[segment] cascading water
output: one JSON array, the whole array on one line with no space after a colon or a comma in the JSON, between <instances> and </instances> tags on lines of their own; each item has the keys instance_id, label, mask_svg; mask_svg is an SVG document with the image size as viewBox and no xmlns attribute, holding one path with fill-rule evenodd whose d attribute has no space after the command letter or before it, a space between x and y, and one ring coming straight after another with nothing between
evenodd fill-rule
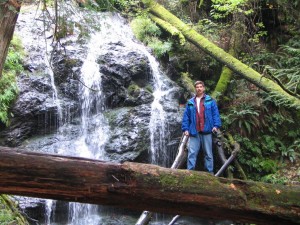
<instances>
[{"instance_id":1,"label":"cascading water","mask_svg":"<svg viewBox=\"0 0 300 225\"><path fill-rule=\"evenodd\" d=\"M82 84L79 91L80 93L81 112L80 131L76 138L66 141L60 142L53 147L58 154L76 156L106 160L103 153L105 145L109 138L109 126L103 114L105 110L105 106L103 102L103 94L101 90L101 76L97 59L103 50L102 48L105 44L113 42L121 42L129 48L142 52L147 57L151 67L152 80L154 100L151 106L151 116L149 125L151 144L151 162L157 164L166 165L166 140L165 113L161 103L170 91L165 77L159 68L159 64L144 46L134 41L134 38L130 28L117 14L103 14L100 20L98 17L100 31L94 31L90 38L89 44L85 46L87 53L80 72L80 80ZM86 225L101 224L101 209L94 205L74 203L69 203L69 214L68 225ZM58 128L55 140L66 140L68 135L72 132L69 129L68 119L63 118L67 113L62 111L59 101L59 94L55 86L54 78L50 63L47 59L44 63L46 65L44 69L50 74L53 93L58 111L58 115L59 121L66 121L64 124L60 122L58 123L61 127ZM46 207L47 214L45 224L56 224L53 220L56 201L46 200ZM24 35L23 40L29 40L32 36L21 31ZM41 48L42 44L38 44L35 48ZM32 31L29 28L28 32Z\"/></svg>"},{"instance_id":2,"label":"cascading water","mask_svg":"<svg viewBox=\"0 0 300 225\"><path fill-rule=\"evenodd\" d=\"M158 150L165 155L165 126L165 116L162 105L159 103L167 92L162 90L164 85L161 71L159 69L159 64L151 54L147 50L144 46L133 41L134 39L129 26L124 25L124 21L116 14L103 17L100 21L100 30L92 35L90 41L88 48L88 53L81 70L81 80L83 84L81 88L82 104L82 116L81 120L82 132L82 136L76 141L77 149L79 151L79 156L100 159L104 159L102 154L105 143L108 140L109 128L102 113L105 108L102 100L101 83L101 74L99 71L99 65L97 59L101 53L101 47L107 43L115 42L116 43L120 41L129 47L142 52L147 56L151 66L154 86L154 100L151 107L151 117L149 126L151 135L151 152L152 157L151 162L158 163L157 159L159 155ZM95 225L100 223L101 217L97 215L98 207L93 205L76 203L70 203L69 208L69 216L70 214L69 224L76 225ZM91 134L89 122L92 118L94 124L97 119L95 131Z\"/></svg>"},{"instance_id":3,"label":"cascading water","mask_svg":"<svg viewBox=\"0 0 300 225\"><path fill-rule=\"evenodd\" d=\"M51 40L48 39L46 32L47 29L41 30L40 27L45 24L48 19L44 11L39 14L30 14L29 19L31 22L31 26L23 26L22 31L16 30L17 35L21 37L23 45L27 51L36 50L37 54L31 55L30 60L32 61L31 64L36 70L43 70L45 74L49 76L52 89L52 99L57 109L57 117L54 122L56 127L58 127L62 124L62 120L63 116L61 105L58 96L58 92L54 82L54 74L52 68L51 58L49 53L52 51ZM45 200L46 220L46 224L50 224L51 218L51 214L53 211L56 202L52 200ZM19 20L23 20L22 14L20 15ZM32 35L33 33L37 33L39 37ZM40 22L44 20L44 23ZM42 36L44 38L38 38ZM38 19L42 18L42 20Z\"/></svg>"},{"instance_id":4,"label":"cascading water","mask_svg":"<svg viewBox=\"0 0 300 225\"><path fill-rule=\"evenodd\" d=\"M105 108L102 98L101 85L101 74L99 71L99 66L96 62L105 39L108 38L104 32L106 30L104 29L92 35L88 49L88 53L81 70L81 78L83 84L80 91L82 97L81 100L82 104L81 113L81 124L82 134L75 143L77 147L76 150L79 156L83 157L100 159L104 159L103 153L103 149L106 142L108 140L109 128L102 113ZM98 207L95 205L75 203L70 203L69 208L69 224L76 225L94 225L100 224L101 218L98 214ZM88 122L93 119L93 123L98 125L94 128L93 135L89 136L88 132L92 125Z\"/></svg>"},{"instance_id":5,"label":"cascading water","mask_svg":"<svg viewBox=\"0 0 300 225\"><path fill-rule=\"evenodd\" d=\"M167 159L166 150L166 116L165 112L161 103L166 95L171 91L166 89L166 85L164 82L163 75L159 68L159 65L155 58L148 53L149 55L148 57L152 66L152 70L154 81L154 100L151 106L151 115L149 127L150 131L151 145L151 164L158 164L162 166L166 166Z\"/></svg>"}]
</instances>

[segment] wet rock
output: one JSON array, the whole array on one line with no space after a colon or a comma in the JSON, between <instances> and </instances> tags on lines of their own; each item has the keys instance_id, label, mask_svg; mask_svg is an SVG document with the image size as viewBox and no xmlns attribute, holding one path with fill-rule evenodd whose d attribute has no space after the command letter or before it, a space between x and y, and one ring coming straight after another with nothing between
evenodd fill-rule
<instances>
[{"instance_id":1,"label":"wet rock","mask_svg":"<svg viewBox=\"0 0 300 225\"><path fill-rule=\"evenodd\" d=\"M60 47L52 49L50 61L59 102L54 99L54 91L50 78L51 72L47 67L47 61L43 58L44 50L30 41L27 50L31 52L26 62L28 75L22 75L19 80L20 95L12 110L14 116L10 127L0 133L0 143L11 146L21 145L32 150L41 150L47 153L61 153L62 146L70 151L69 154L80 155L76 150L76 145L87 146L94 152L100 151L102 143L96 143L94 139L99 138L99 132L109 132L109 140L105 140L104 153L105 159L122 162L127 161L149 161L150 141L150 131L149 126L151 115L151 108L155 95L162 94L163 98L160 101L166 117L165 143L167 152L162 154L166 155L175 149L177 139L181 136L180 126L181 122L181 114L177 100L183 91L173 82L166 77L160 82L161 93L155 93L155 85L152 68L152 62L147 53L138 48L134 49L124 41L106 43L100 48L97 60L101 74L101 92L103 93L104 105L101 109L94 109L98 105L94 100L89 103L91 107L89 118L85 122L87 126L84 131L81 125L82 98L80 90L82 86L81 77L81 68L87 55L86 40L80 43L75 39L60 40ZM109 124L109 131L99 131L99 116L103 111ZM41 35L39 29L33 29L37 33L36 42ZM58 121L61 115L64 121ZM82 132L86 132L85 137Z\"/></svg>"},{"instance_id":2,"label":"wet rock","mask_svg":"<svg viewBox=\"0 0 300 225\"><path fill-rule=\"evenodd\" d=\"M106 98L106 103L109 107L128 106L138 105L151 102L154 98L148 90L147 92L145 88L149 83L151 72L149 61L146 55L141 52L130 49L120 42L117 43L109 43L104 49L98 59L98 61L100 68L100 72L103 74L102 79L102 85L104 90L104 94ZM131 96L128 90L129 85L134 85L140 90L137 96Z\"/></svg>"},{"instance_id":3,"label":"wet rock","mask_svg":"<svg viewBox=\"0 0 300 225\"><path fill-rule=\"evenodd\" d=\"M127 106L137 106L143 104L149 104L154 101L154 97L150 91L145 88L141 88L136 85L132 85L127 89L127 93L128 93L124 102L124 105ZM131 87L133 88L130 88Z\"/></svg>"},{"instance_id":4,"label":"wet rock","mask_svg":"<svg viewBox=\"0 0 300 225\"><path fill-rule=\"evenodd\" d=\"M33 135L48 133L57 128L59 118L58 103L60 106L62 111L70 117L74 116L74 114L78 114L78 102L68 98L62 98L59 103L54 99L54 93L49 76L33 75L28 76L24 74L18 77L19 96L11 111L14 116L11 120L10 126L0 132L0 144L14 147L19 145L27 138ZM68 87L72 87L70 84Z\"/></svg>"},{"instance_id":5,"label":"wet rock","mask_svg":"<svg viewBox=\"0 0 300 225\"><path fill-rule=\"evenodd\" d=\"M149 150L150 140L149 136L150 136L148 124L150 119L150 112L151 110L150 105L142 105L136 108L130 107L114 109L109 111L105 114L108 118L109 123L111 130L111 135L109 140L105 148L106 156L113 161L123 162L126 161L134 161L138 158L143 154Z\"/></svg>"},{"instance_id":6,"label":"wet rock","mask_svg":"<svg viewBox=\"0 0 300 225\"><path fill-rule=\"evenodd\" d=\"M6 129L0 133L0 143L6 145L11 146L15 146L19 145L22 141L32 134L40 132L39 128L43 127L44 128L47 123L49 128L52 126L54 121L52 119L56 118L57 112L57 107L55 102L51 96L53 95L52 89L49 83L49 78L45 77L37 76L33 76L31 77L23 74L19 77L18 82L19 92L19 96L17 100L12 109L12 113L14 116L11 120L11 125ZM41 121L41 117L44 117L45 121Z\"/></svg>"}]
</instances>

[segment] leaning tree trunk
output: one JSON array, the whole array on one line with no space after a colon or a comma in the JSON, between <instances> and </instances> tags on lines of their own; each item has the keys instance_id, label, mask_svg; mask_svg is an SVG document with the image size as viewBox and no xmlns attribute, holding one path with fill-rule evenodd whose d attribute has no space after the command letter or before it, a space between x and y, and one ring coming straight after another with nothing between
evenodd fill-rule
<instances>
[{"instance_id":1,"label":"leaning tree trunk","mask_svg":"<svg viewBox=\"0 0 300 225\"><path fill-rule=\"evenodd\" d=\"M212 94L210 95L214 98L218 100L220 96L223 96L231 80L233 74L232 70L230 70L227 66L223 66L222 70L221 75L215 88ZM234 49L231 47L229 51L229 55L230 54L234 56Z\"/></svg>"},{"instance_id":2,"label":"leaning tree trunk","mask_svg":"<svg viewBox=\"0 0 300 225\"><path fill-rule=\"evenodd\" d=\"M282 87L272 80L265 77L260 74L234 57L227 53L222 49L217 46L208 40L167 10L161 5L154 0L141 0L146 6L150 13L158 17L167 23L171 24L173 26L183 34L187 40L210 55L217 60L224 64L229 68L236 73L240 75L263 90L269 93L269 95L276 99L278 103L285 104L286 106L298 109L300 108L300 100L298 96L294 96L285 91Z\"/></svg>"},{"instance_id":3,"label":"leaning tree trunk","mask_svg":"<svg viewBox=\"0 0 300 225\"><path fill-rule=\"evenodd\" d=\"M145 209L158 212L194 216L203 218L226 219L244 222L252 222L258 224L272 224L288 225L300 223L300 186L285 186L238 180L231 180L216 177L204 172L163 168L158 166L126 162L122 164L118 164L83 158L25 152L15 149L0 147L0 193L4 193L18 195L88 203L108 205L138 210Z\"/></svg>"},{"instance_id":4,"label":"leaning tree trunk","mask_svg":"<svg viewBox=\"0 0 300 225\"><path fill-rule=\"evenodd\" d=\"M4 63L8 52L8 48L11 40L13 36L14 30L18 16L18 13L20 10L22 0L8 0L6 1L0 1L0 77L1 79Z\"/></svg>"}]
</instances>

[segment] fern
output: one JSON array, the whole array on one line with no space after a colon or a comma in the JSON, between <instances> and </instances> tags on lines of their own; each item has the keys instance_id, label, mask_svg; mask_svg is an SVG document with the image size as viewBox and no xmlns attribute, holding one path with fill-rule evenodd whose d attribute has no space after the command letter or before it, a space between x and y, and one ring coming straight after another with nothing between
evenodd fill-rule
<instances>
[{"instance_id":1,"label":"fern","mask_svg":"<svg viewBox=\"0 0 300 225\"><path fill-rule=\"evenodd\" d=\"M3 122L7 127L9 124L9 107L11 104L15 99L18 93L18 89L16 85L16 80L15 75L14 73L10 73L4 72L2 77L0 80L0 122Z\"/></svg>"},{"instance_id":2,"label":"fern","mask_svg":"<svg viewBox=\"0 0 300 225\"><path fill-rule=\"evenodd\" d=\"M10 44L7 57L4 66L3 74L0 80L0 122L4 123L7 127L9 124L9 117L11 116L9 113L9 108L16 98L18 94L18 89L16 83L16 75L23 71L22 60L24 56L23 48L22 47L21 42L15 35Z\"/></svg>"},{"instance_id":3,"label":"fern","mask_svg":"<svg viewBox=\"0 0 300 225\"><path fill-rule=\"evenodd\" d=\"M157 57L161 57L168 52L171 51L172 47L172 42L164 42L156 38L152 38L148 41L148 45L152 50L153 48L154 53Z\"/></svg>"},{"instance_id":4,"label":"fern","mask_svg":"<svg viewBox=\"0 0 300 225\"><path fill-rule=\"evenodd\" d=\"M156 24L152 22L149 18L140 16L133 20L130 25L135 35L140 41L145 42L149 36L159 36L161 33L160 29Z\"/></svg>"},{"instance_id":5,"label":"fern","mask_svg":"<svg viewBox=\"0 0 300 225\"><path fill-rule=\"evenodd\" d=\"M247 0L212 0L212 7L211 14L213 18L217 19L221 19L227 17L227 16L237 12L241 12L247 15L253 13L253 10L245 10L244 7L247 3Z\"/></svg>"},{"instance_id":6,"label":"fern","mask_svg":"<svg viewBox=\"0 0 300 225\"><path fill-rule=\"evenodd\" d=\"M159 38L159 37L162 33L159 27L147 17L140 16L135 19L131 22L131 27L136 37L152 49L154 53L157 57L161 57L172 50L172 43L170 40L164 41L160 39Z\"/></svg>"},{"instance_id":7,"label":"fern","mask_svg":"<svg viewBox=\"0 0 300 225\"><path fill-rule=\"evenodd\" d=\"M272 55L273 57L271 63L271 65L267 65L265 68L271 75L279 80L285 87L285 88L289 90L295 94L300 94L300 62L299 64L300 58L300 44L299 37L294 37L285 45L283 45L278 49L277 54Z\"/></svg>"}]
</instances>

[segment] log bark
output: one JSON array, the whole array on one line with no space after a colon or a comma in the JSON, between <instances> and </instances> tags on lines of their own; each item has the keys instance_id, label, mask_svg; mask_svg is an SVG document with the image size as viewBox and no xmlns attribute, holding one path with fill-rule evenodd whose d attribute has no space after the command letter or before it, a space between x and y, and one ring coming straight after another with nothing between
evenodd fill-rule
<instances>
[{"instance_id":1,"label":"log bark","mask_svg":"<svg viewBox=\"0 0 300 225\"><path fill-rule=\"evenodd\" d=\"M256 71L250 67L246 65L217 46L198 33L189 26L183 22L178 18L167 10L161 5L154 0L142 0L149 12L154 15L167 22L179 30L184 36L187 40L194 44L194 45L225 65L234 72L238 74L250 82L254 84L263 90L267 92L275 99L278 104L282 104L288 107L293 108L300 109L300 99L296 96L294 96L287 92L279 85L274 81L263 76Z\"/></svg>"},{"instance_id":2,"label":"log bark","mask_svg":"<svg viewBox=\"0 0 300 225\"><path fill-rule=\"evenodd\" d=\"M171 167L171 169L177 169L182 168L187 159L187 151L186 146L189 139L189 137L183 134L182 135L179 146L177 151L177 155ZM143 211L140 217L136 223L135 225L146 225L150 222L153 213L149 211Z\"/></svg>"},{"instance_id":3,"label":"log bark","mask_svg":"<svg viewBox=\"0 0 300 225\"><path fill-rule=\"evenodd\" d=\"M14 32L15 26L21 6L22 1L16 0L10 0L6 1L0 1L0 77L1 79L4 63L8 52L8 48Z\"/></svg>"},{"instance_id":4,"label":"log bark","mask_svg":"<svg viewBox=\"0 0 300 225\"><path fill-rule=\"evenodd\" d=\"M123 164L112 163L89 159L27 152L15 149L0 147L0 193L79 202L114 206L138 210L144 209L157 212L195 216L203 218L226 219L235 221L248 222L259 224L295 224L300 223L300 186L283 186L237 180L229 180L216 177L204 172L171 169L163 168L158 166L127 162Z\"/></svg>"}]
</instances>

